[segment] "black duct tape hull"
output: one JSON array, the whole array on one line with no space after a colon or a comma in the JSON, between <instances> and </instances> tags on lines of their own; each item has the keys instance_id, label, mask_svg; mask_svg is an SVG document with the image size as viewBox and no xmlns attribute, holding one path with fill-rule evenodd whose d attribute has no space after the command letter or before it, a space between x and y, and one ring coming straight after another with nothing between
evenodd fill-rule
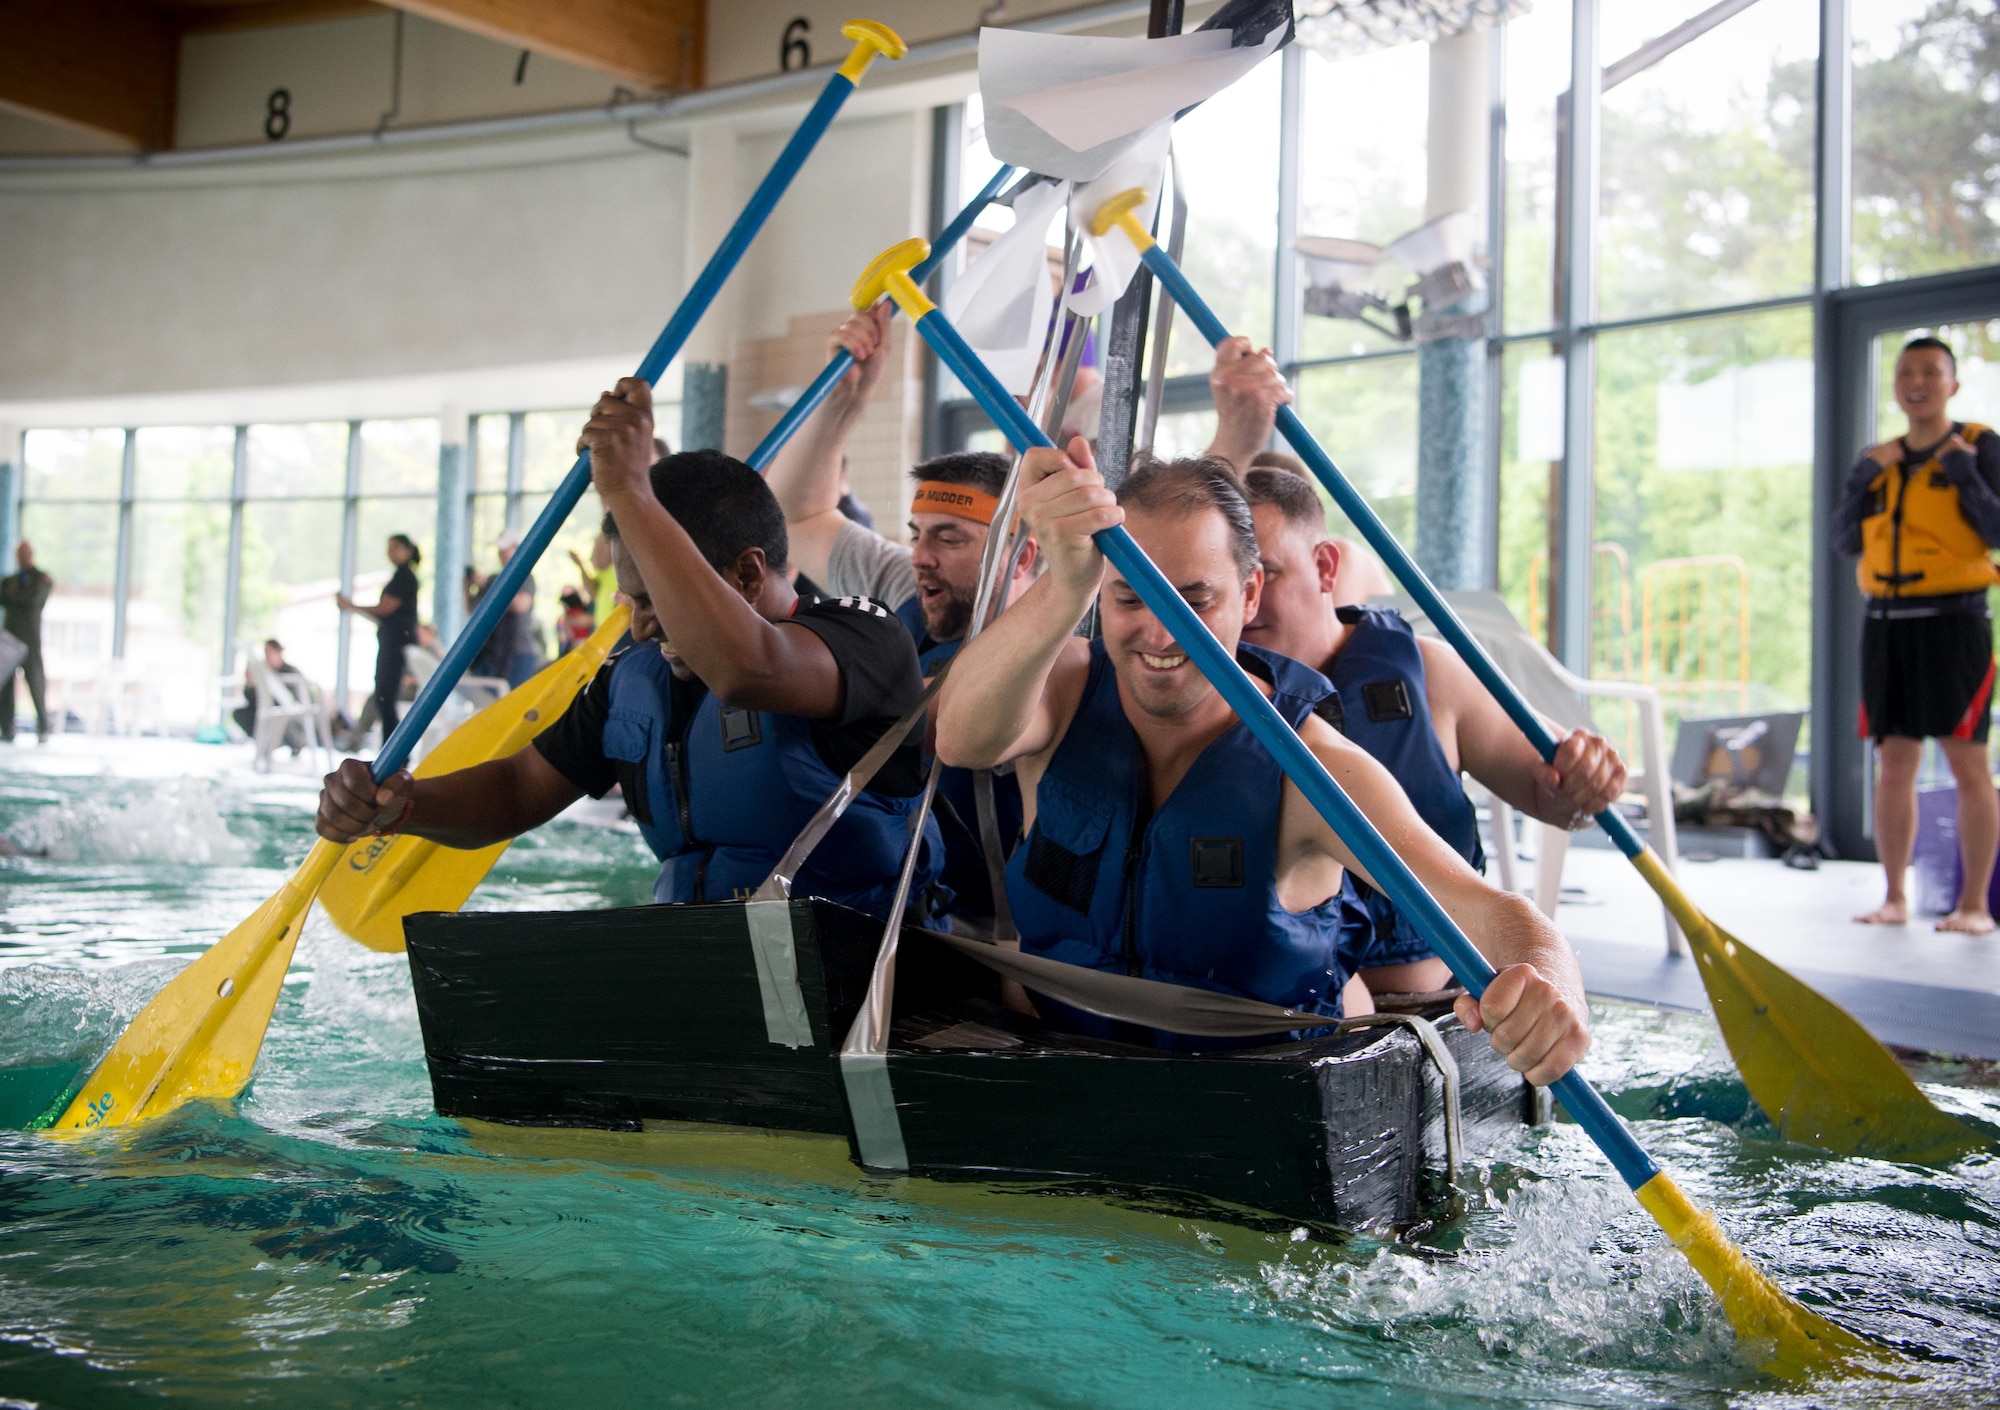
<instances>
[{"instance_id":1,"label":"black duct tape hull","mask_svg":"<svg viewBox=\"0 0 2000 1410\"><path fill-rule=\"evenodd\" d=\"M1203 1056L1169 1054L1054 1031L1000 1008L991 972L913 931L900 947L889 1076L912 1174L1020 1182L1066 1182L1188 1195L1205 1204L1345 1229L1410 1225L1426 1216L1429 1171L1443 1164L1442 1084L1414 1036L1402 1029L1370 1029ZM696 1122L853 1136L837 1052L865 996L881 924L818 900L789 903L792 955L812 1041L796 1047L774 1042L746 906L724 902L583 912L422 914L407 919L408 952L438 1112L514 1124L639 1130L646 1122ZM1467 1142L1534 1117L1533 1095L1479 1038L1446 1019L1438 1024L1459 1065Z\"/></svg>"}]
</instances>

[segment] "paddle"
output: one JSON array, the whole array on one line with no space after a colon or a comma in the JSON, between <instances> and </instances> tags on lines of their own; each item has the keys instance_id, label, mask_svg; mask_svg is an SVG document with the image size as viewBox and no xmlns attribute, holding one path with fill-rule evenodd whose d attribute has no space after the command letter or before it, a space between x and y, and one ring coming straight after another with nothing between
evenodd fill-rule
<instances>
[{"instance_id":1,"label":"paddle","mask_svg":"<svg viewBox=\"0 0 2000 1410\"><path fill-rule=\"evenodd\" d=\"M352 843L317 895L322 911L343 933L374 950L399 953L404 949L403 918L418 911L457 911L511 843L511 839L478 850L459 850L407 833ZM525 746L563 712L598 671L629 626L630 608L620 603L590 637L505 696L488 705L458 727L413 770L417 778L433 777L510 755Z\"/></svg>"},{"instance_id":2,"label":"paddle","mask_svg":"<svg viewBox=\"0 0 2000 1410\"><path fill-rule=\"evenodd\" d=\"M402 918L418 911L458 910L509 844L504 842L476 851L459 851L411 836L357 843L318 895L322 910L340 931L373 949L396 952L403 949ZM488 711L508 710L515 721L530 715L543 723L558 717L585 685L623 629L626 616L619 616L620 627L607 638L602 627L585 647L563 658ZM537 730L508 733L514 727L483 712L430 754L416 772L420 778L455 770L522 746ZM841 349L747 459L761 472L852 366L853 354ZM971 228L980 213L995 200L1016 169L1004 165L944 229L929 259L912 276L924 279ZM510 740L506 748L457 747L460 732ZM585 649L592 650L591 671L580 670Z\"/></svg>"},{"instance_id":3,"label":"paddle","mask_svg":"<svg viewBox=\"0 0 2000 1410\"><path fill-rule=\"evenodd\" d=\"M1354 804L1121 526L1094 535L1101 550L1374 879L1431 942L1458 979L1477 998L1496 973ZM1760 1271L1648 1156L1598 1093L1575 1069L1554 1083L1553 1091L1715 1293L1742 1340L1767 1348L1765 1368L1790 1377L1839 1368L1877 1349L1799 1304ZM906 273L926 250L917 239L893 247L874 261L853 289L857 308L888 292L911 318L917 330L1017 449L1053 446Z\"/></svg>"},{"instance_id":4,"label":"paddle","mask_svg":"<svg viewBox=\"0 0 2000 1410\"><path fill-rule=\"evenodd\" d=\"M1688 899L1656 855L1615 809L1608 808L1595 819L1668 907L1690 941L1719 1026L1750 1093L1787 1138L1835 1152L1914 1160L1949 1159L1986 1146L1984 1137L1933 1105L1884 1046L1845 1010L1717 926ZM1545 759L1553 762L1560 741L1517 691L1289 406L1278 409L1278 428L1401 583ZM1133 214L1146 195L1135 188L1112 197L1094 215L1090 228L1101 237L1116 225L1132 243L1212 346L1230 335L1174 262Z\"/></svg>"},{"instance_id":5,"label":"paddle","mask_svg":"<svg viewBox=\"0 0 2000 1410\"><path fill-rule=\"evenodd\" d=\"M194 1097L234 1097L248 1081L308 907L344 849L322 839L315 844L296 874L254 913L173 980L136 1017L55 1124L65 1130L124 1124L155 1117ZM875 56L901 57L907 46L892 30L870 21L850 21L841 32L856 45L826 86L639 366L636 376L657 383ZM399 769L591 482L588 455L580 457L486 592L444 659L370 767L379 782Z\"/></svg>"}]
</instances>

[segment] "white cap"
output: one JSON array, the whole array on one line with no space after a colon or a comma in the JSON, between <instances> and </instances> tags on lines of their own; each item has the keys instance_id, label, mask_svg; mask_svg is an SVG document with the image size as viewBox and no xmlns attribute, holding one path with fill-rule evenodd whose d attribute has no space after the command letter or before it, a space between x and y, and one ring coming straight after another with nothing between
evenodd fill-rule
<instances>
[{"instance_id":1,"label":"white cap","mask_svg":"<svg viewBox=\"0 0 2000 1410\"><path fill-rule=\"evenodd\" d=\"M511 525L502 530L495 542L497 548L507 550L517 549L522 541L523 535L521 530Z\"/></svg>"}]
</instances>

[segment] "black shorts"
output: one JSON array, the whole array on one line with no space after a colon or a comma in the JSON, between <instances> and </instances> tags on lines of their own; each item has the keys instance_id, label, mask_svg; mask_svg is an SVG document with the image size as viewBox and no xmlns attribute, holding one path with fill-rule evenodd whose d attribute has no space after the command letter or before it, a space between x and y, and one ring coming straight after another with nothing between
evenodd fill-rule
<instances>
[{"instance_id":1,"label":"black shorts","mask_svg":"<svg viewBox=\"0 0 2000 1410\"><path fill-rule=\"evenodd\" d=\"M1870 613L1863 628L1861 736L1879 741L1887 736L1987 741L1995 673L1991 619L1983 613L1947 612L1932 616L1889 618Z\"/></svg>"}]
</instances>

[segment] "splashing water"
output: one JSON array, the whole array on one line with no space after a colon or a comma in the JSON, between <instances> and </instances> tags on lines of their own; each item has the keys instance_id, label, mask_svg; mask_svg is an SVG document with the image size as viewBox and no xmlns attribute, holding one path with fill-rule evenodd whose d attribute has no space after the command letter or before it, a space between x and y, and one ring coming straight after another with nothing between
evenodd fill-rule
<instances>
[{"instance_id":1,"label":"splashing water","mask_svg":"<svg viewBox=\"0 0 2000 1410\"><path fill-rule=\"evenodd\" d=\"M25 852L72 863L178 863L202 865L239 865L249 859L250 848L230 831L221 812L221 784L211 779L184 778L164 781L122 782L106 785L105 796L86 796L34 812L6 828L6 836Z\"/></svg>"},{"instance_id":2,"label":"splashing water","mask_svg":"<svg viewBox=\"0 0 2000 1410\"><path fill-rule=\"evenodd\" d=\"M1410 1245L1359 1237L1336 1246L1134 1211L1107 1201L861 1175L840 1140L510 1130L436 1117L404 958L355 947L315 917L303 937L249 1093L129 1131L62 1140L0 1128L0 1405L269 1401L344 1405L1063 1406L1655 1406L1992 1405L2000 1394L2000 1160L1981 1155L1944 1170L1829 1157L1779 1144L1749 1104L1707 1019L1607 1005L1587 1070L1666 1166L1786 1288L1908 1355L1911 1381L1787 1388L1746 1365L1713 1301L1573 1125L1521 1130L1467 1164L1467 1213ZM18 782L0 774L0 825L10 837L48 813L74 853L0 861L0 1126L18 1128L72 1085L163 980L272 891L309 845L309 811L244 783L112 785L90 778ZM484 909L631 904L648 899L652 864L628 834L558 822L510 850L471 904ZM1941 1063L1922 1074L1937 1098L1978 1119L2000 1123L2000 1091L1981 1070ZM242 850L210 853L139 815L175 803ZM130 830L98 852L86 814Z\"/></svg>"}]
</instances>

